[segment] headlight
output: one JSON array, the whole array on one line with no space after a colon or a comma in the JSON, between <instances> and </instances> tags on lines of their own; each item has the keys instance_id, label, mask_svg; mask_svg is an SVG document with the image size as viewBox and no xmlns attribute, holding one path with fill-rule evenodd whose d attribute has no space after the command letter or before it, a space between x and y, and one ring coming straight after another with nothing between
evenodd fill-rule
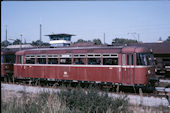
<instances>
[{"instance_id":1,"label":"headlight","mask_svg":"<svg viewBox=\"0 0 170 113\"><path fill-rule=\"evenodd\" d=\"M151 74L151 72L152 71L148 70L148 74Z\"/></svg>"},{"instance_id":2,"label":"headlight","mask_svg":"<svg viewBox=\"0 0 170 113\"><path fill-rule=\"evenodd\" d=\"M8 66L6 64L5 69L8 69Z\"/></svg>"}]
</instances>

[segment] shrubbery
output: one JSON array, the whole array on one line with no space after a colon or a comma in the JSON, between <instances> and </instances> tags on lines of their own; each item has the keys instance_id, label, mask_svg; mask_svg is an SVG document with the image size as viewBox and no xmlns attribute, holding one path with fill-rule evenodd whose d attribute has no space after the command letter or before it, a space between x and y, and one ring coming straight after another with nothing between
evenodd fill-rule
<instances>
[{"instance_id":1,"label":"shrubbery","mask_svg":"<svg viewBox=\"0 0 170 113\"><path fill-rule=\"evenodd\" d=\"M55 93L43 92L37 95L30 96L30 94L23 92L19 92L23 94L19 97L11 97L11 99L5 102L3 100L1 106L2 113L117 113L121 112L121 113L125 112L127 113L128 111L127 106L128 108L128 101L126 97L126 96L115 98L108 97L107 93L99 93L99 91L93 88L86 90L80 88L80 89L63 90L58 93Z\"/></svg>"},{"instance_id":2,"label":"shrubbery","mask_svg":"<svg viewBox=\"0 0 170 113\"><path fill-rule=\"evenodd\" d=\"M69 90L65 91L61 91L58 95L63 101L66 105L68 107L72 110L73 110L79 113L79 112L82 113L104 113L106 112L115 113L113 112L118 113L121 111L124 112L127 110L128 105L128 101L126 97L121 97L113 99L110 97L108 97L107 93L99 93L99 91L95 89L91 88L91 89L84 91L83 89Z\"/></svg>"}]
</instances>

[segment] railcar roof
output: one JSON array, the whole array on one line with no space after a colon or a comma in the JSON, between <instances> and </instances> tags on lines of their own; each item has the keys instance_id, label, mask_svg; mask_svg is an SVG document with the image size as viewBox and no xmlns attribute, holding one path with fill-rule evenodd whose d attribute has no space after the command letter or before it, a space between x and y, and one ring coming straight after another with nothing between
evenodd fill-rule
<instances>
[{"instance_id":1,"label":"railcar roof","mask_svg":"<svg viewBox=\"0 0 170 113\"><path fill-rule=\"evenodd\" d=\"M15 49L1 49L1 54L16 54L14 53L19 50Z\"/></svg>"},{"instance_id":2,"label":"railcar roof","mask_svg":"<svg viewBox=\"0 0 170 113\"><path fill-rule=\"evenodd\" d=\"M59 54L62 53L73 53L71 52L75 53L79 53L77 52L84 53L90 52L94 53L92 52L96 53L94 52L98 53L103 52L101 53L110 52L115 52L119 53L123 50L121 49L128 47L129 49L129 46L94 46L90 47L68 47L52 48L43 48L29 49L16 52L16 55L31 54L32 51L32 54L41 54L45 53L52 54L54 51L54 55L57 51L60 51ZM141 49L142 47L131 46L130 48L134 49L139 48Z\"/></svg>"},{"instance_id":3,"label":"railcar roof","mask_svg":"<svg viewBox=\"0 0 170 113\"><path fill-rule=\"evenodd\" d=\"M162 43L143 43L131 44L128 45L132 46L141 46L152 49L154 54L170 54L170 48L169 50L170 46L170 42L164 42Z\"/></svg>"},{"instance_id":4,"label":"railcar roof","mask_svg":"<svg viewBox=\"0 0 170 113\"><path fill-rule=\"evenodd\" d=\"M125 46L93 46L89 47L66 47L52 48L42 48L30 49L28 49L33 51L38 49L39 50L69 50L82 49L108 49L112 48L117 49L121 49Z\"/></svg>"}]
</instances>

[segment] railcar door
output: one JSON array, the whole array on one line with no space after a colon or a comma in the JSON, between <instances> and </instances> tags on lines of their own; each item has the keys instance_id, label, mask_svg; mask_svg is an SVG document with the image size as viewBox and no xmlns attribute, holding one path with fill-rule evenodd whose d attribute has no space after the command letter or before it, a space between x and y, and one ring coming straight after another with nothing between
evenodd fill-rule
<instances>
[{"instance_id":1,"label":"railcar door","mask_svg":"<svg viewBox=\"0 0 170 113\"><path fill-rule=\"evenodd\" d=\"M134 58L133 54L126 54L128 55L127 58L129 60L126 60L130 63L126 64L129 66L129 73L128 71L129 77L129 83L132 84L133 84L134 76L134 68L135 70L134 65ZM128 56L129 56L129 57L128 58Z\"/></svg>"},{"instance_id":2,"label":"railcar door","mask_svg":"<svg viewBox=\"0 0 170 113\"><path fill-rule=\"evenodd\" d=\"M134 74L133 76L134 72L134 59L133 54L122 54L122 82L123 84L128 85L133 84L133 80Z\"/></svg>"}]
</instances>

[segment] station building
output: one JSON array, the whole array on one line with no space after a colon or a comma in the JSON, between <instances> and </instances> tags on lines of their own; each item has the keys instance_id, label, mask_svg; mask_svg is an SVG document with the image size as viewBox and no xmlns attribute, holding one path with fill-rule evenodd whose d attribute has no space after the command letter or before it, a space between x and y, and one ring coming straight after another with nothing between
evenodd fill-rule
<instances>
[{"instance_id":1,"label":"station building","mask_svg":"<svg viewBox=\"0 0 170 113\"><path fill-rule=\"evenodd\" d=\"M50 42L50 47L58 47L69 46L71 43L71 37L76 35L69 34L63 33L61 34L52 34L46 35L44 36L49 36L50 40L50 41L49 44Z\"/></svg>"}]
</instances>

